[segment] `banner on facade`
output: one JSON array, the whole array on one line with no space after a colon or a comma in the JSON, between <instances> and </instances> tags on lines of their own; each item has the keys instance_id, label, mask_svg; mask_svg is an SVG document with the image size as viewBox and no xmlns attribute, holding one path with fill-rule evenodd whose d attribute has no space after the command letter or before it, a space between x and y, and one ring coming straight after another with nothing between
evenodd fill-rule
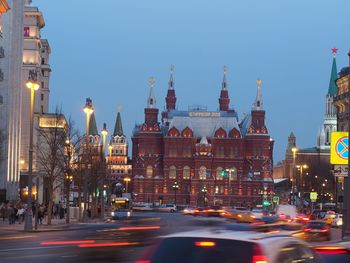
<instances>
[{"instance_id":1,"label":"banner on facade","mask_svg":"<svg viewBox=\"0 0 350 263\"><path fill-rule=\"evenodd\" d=\"M330 150L331 158L331 164L348 164L348 146L349 148L348 132L332 132L331 137L331 152Z\"/></svg>"}]
</instances>

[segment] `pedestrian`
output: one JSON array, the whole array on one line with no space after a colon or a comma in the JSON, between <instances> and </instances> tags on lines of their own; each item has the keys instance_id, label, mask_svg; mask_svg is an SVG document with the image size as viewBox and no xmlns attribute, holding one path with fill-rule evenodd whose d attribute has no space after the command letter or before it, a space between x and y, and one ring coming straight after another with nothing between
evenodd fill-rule
<instances>
[{"instance_id":1,"label":"pedestrian","mask_svg":"<svg viewBox=\"0 0 350 263\"><path fill-rule=\"evenodd\" d=\"M24 217L25 211L23 207L22 206L18 209L17 213L18 221L20 225L24 220Z\"/></svg>"},{"instance_id":2,"label":"pedestrian","mask_svg":"<svg viewBox=\"0 0 350 263\"><path fill-rule=\"evenodd\" d=\"M14 208L12 204L11 203L8 207L7 213L8 217L9 224L14 224L15 220L15 212Z\"/></svg>"},{"instance_id":3,"label":"pedestrian","mask_svg":"<svg viewBox=\"0 0 350 263\"><path fill-rule=\"evenodd\" d=\"M63 204L60 204L59 209L59 213L60 219L63 219L64 217L64 209L62 205Z\"/></svg>"},{"instance_id":4,"label":"pedestrian","mask_svg":"<svg viewBox=\"0 0 350 263\"><path fill-rule=\"evenodd\" d=\"M3 220L4 223L5 219L6 217L7 219L7 206L4 202L1 206L0 211L1 216Z\"/></svg>"}]
</instances>

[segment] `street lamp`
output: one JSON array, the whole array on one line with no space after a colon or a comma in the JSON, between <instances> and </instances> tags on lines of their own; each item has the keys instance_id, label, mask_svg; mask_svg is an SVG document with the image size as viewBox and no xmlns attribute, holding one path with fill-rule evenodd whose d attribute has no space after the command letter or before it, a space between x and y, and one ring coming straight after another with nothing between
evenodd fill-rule
<instances>
[{"instance_id":1,"label":"street lamp","mask_svg":"<svg viewBox=\"0 0 350 263\"><path fill-rule=\"evenodd\" d=\"M175 181L172 186L172 187L174 191L175 206L177 203L177 198L176 200L177 194L176 196L177 192L178 188L179 190L179 186L177 182Z\"/></svg>"},{"instance_id":2,"label":"street lamp","mask_svg":"<svg viewBox=\"0 0 350 263\"><path fill-rule=\"evenodd\" d=\"M65 146L66 148L65 152L66 156L65 182L66 186L66 211L67 209L66 218L66 223L69 224L70 222L70 205L69 201L70 197L70 185L73 179L73 177L71 173L70 164L72 160L72 147L73 147L69 138L67 138L65 142Z\"/></svg>"},{"instance_id":3,"label":"street lamp","mask_svg":"<svg viewBox=\"0 0 350 263\"><path fill-rule=\"evenodd\" d=\"M25 216L24 230L26 231L30 231L33 229L32 220L32 178L33 156L33 137L34 115L35 92L39 89L40 85L37 81L37 71L35 70L30 70L29 73L29 77L26 83L26 87L31 90L30 91L30 126L29 149L29 155L28 178L28 189L27 210Z\"/></svg>"},{"instance_id":4,"label":"street lamp","mask_svg":"<svg viewBox=\"0 0 350 263\"><path fill-rule=\"evenodd\" d=\"M83 222L86 223L88 222L87 206L88 198L88 181L87 183L88 177L88 158L89 138L89 127L91 114L93 113L94 109L93 104L92 106L92 101L90 98L86 98L86 103L83 109L86 115L86 140L85 159L85 164L84 183L84 190L83 197L84 201L83 212Z\"/></svg>"},{"instance_id":5,"label":"street lamp","mask_svg":"<svg viewBox=\"0 0 350 263\"><path fill-rule=\"evenodd\" d=\"M103 148L103 153L105 153L106 137L108 135L108 131L106 125L106 123L104 123L103 126L103 128L101 132L103 139L103 145L102 150Z\"/></svg>"},{"instance_id":6,"label":"street lamp","mask_svg":"<svg viewBox=\"0 0 350 263\"><path fill-rule=\"evenodd\" d=\"M131 178L127 177L126 176L123 180L126 184L126 193L128 193L128 184L131 180Z\"/></svg>"},{"instance_id":7,"label":"street lamp","mask_svg":"<svg viewBox=\"0 0 350 263\"><path fill-rule=\"evenodd\" d=\"M295 170L296 162L296 154L298 150L296 147L292 147L293 161L292 179L292 189L293 203L295 206L296 202L295 194L296 192L296 168Z\"/></svg>"},{"instance_id":8,"label":"street lamp","mask_svg":"<svg viewBox=\"0 0 350 263\"><path fill-rule=\"evenodd\" d=\"M101 211L101 219L104 220L105 205L104 194L103 196L104 191L104 187L106 176L105 177L106 171L106 169L103 169L102 173L103 173L101 185L100 189L100 193ZM103 140L101 158L103 162L103 168L105 168L106 162L105 154L106 138L108 134L106 123L104 123L103 126L103 128L101 132Z\"/></svg>"},{"instance_id":9,"label":"street lamp","mask_svg":"<svg viewBox=\"0 0 350 263\"><path fill-rule=\"evenodd\" d=\"M226 169L226 172L228 172L228 186L229 190L228 188L229 202L229 207L231 204L231 196L232 192L231 185L232 175L236 172L235 168L229 168L231 169Z\"/></svg>"},{"instance_id":10,"label":"street lamp","mask_svg":"<svg viewBox=\"0 0 350 263\"><path fill-rule=\"evenodd\" d=\"M303 169L307 169L309 168L307 164L303 164L295 166L299 169L300 169L300 179L301 197L301 201L300 205L302 209L304 206L304 186L305 188L303 173Z\"/></svg>"}]
</instances>

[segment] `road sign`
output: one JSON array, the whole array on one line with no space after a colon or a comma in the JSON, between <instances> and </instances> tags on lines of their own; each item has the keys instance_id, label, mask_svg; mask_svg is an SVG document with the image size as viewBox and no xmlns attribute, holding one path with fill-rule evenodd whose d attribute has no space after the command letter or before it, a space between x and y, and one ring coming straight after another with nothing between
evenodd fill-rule
<instances>
[{"instance_id":1,"label":"road sign","mask_svg":"<svg viewBox=\"0 0 350 263\"><path fill-rule=\"evenodd\" d=\"M273 196L273 201L274 203L278 203L279 201L279 196Z\"/></svg>"},{"instance_id":2,"label":"road sign","mask_svg":"<svg viewBox=\"0 0 350 263\"><path fill-rule=\"evenodd\" d=\"M348 164L348 149L349 147L348 132L332 132L331 137L331 164Z\"/></svg>"},{"instance_id":3,"label":"road sign","mask_svg":"<svg viewBox=\"0 0 350 263\"><path fill-rule=\"evenodd\" d=\"M334 165L334 171L333 169L334 176L339 177L347 177L348 175L348 166L346 165Z\"/></svg>"},{"instance_id":4,"label":"road sign","mask_svg":"<svg viewBox=\"0 0 350 263\"><path fill-rule=\"evenodd\" d=\"M310 199L313 203L314 202L316 201L318 196L317 192L310 192Z\"/></svg>"}]
</instances>

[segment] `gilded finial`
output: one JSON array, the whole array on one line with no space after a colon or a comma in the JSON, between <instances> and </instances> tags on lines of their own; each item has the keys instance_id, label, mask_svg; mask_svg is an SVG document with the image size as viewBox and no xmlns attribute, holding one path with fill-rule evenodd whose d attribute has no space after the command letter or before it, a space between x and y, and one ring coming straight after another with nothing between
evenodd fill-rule
<instances>
[{"instance_id":1,"label":"gilded finial","mask_svg":"<svg viewBox=\"0 0 350 263\"><path fill-rule=\"evenodd\" d=\"M257 85L260 89L262 82L259 78L256 82Z\"/></svg>"},{"instance_id":2,"label":"gilded finial","mask_svg":"<svg viewBox=\"0 0 350 263\"><path fill-rule=\"evenodd\" d=\"M152 76L149 80L150 85L153 89L155 82L155 78L153 77Z\"/></svg>"}]
</instances>

